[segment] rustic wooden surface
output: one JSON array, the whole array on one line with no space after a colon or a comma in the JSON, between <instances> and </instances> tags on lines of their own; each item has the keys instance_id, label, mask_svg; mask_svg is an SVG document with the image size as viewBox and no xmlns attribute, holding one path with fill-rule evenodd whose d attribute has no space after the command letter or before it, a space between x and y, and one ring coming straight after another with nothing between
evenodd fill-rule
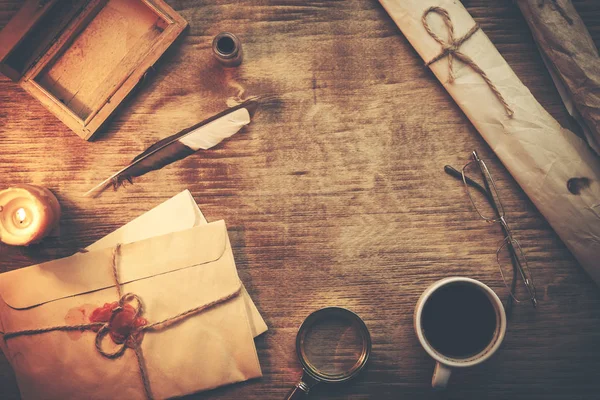
<instances>
[{"instance_id":1,"label":"rustic wooden surface","mask_svg":"<svg viewBox=\"0 0 600 400\"><path fill-rule=\"evenodd\" d=\"M264 378L190 397L208 399L281 399L301 373L293 348L297 327L312 310L329 305L349 307L364 318L374 338L373 354L368 370L351 384L314 388L313 399L444 399L597 399L600 392L600 289L595 286L420 59L376 0L318 1L290 1L167 0L191 25L158 63L155 72L125 104L94 143L83 142L12 81L0 77L0 188L19 183L34 183L53 189L63 206L61 236L29 248L0 247L0 272L69 255L188 187L209 220L226 219L240 274L271 330L256 340ZM488 160L506 204L507 218L529 255L540 298L539 310L521 304L514 310L502 350L484 365L456 372L446 393L432 393L429 384L434 364L417 342L412 326L412 311L421 292L431 283L445 276L461 275L483 280L503 298L507 295L495 263L495 247L502 234L498 226L488 226L473 215L461 184L443 173L445 163L461 167L475 148ZM214 149L138 179L135 185L90 201L78 196L125 164L150 143L224 109L226 100L242 91L246 94L277 93L281 99L262 111L247 130ZM537 99L565 126L571 124L517 7L509 0L466 0L464 4ZM240 35L246 56L241 67L225 71L211 59L211 38L224 29ZM600 6L596 0L574 0L596 41L600 45ZM18 390L7 361L0 357L0 398L18 398ZM4 26L20 5L19 0L1 0L0 26Z\"/></svg>"}]
</instances>

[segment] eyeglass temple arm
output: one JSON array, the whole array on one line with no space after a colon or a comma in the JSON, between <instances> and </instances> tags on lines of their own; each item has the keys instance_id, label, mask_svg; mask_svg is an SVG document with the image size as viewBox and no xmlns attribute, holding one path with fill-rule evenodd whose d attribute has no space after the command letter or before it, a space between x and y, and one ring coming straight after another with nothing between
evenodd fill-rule
<instances>
[{"instance_id":1,"label":"eyeglass temple arm","mask_svg":"<svg viewBox=\"0 0 600 400\"><path fill-rule=\"evenodd\" d=\"M482 193L497 215L498 215L498 209L490 194L489 187L487 189L482 186L470 178L465 175L465 179L467 183ZM513 266L513 277L510 290L514 292L516 285L516 278L518 267L516 257L516 253L511 243L509 241L508 245L511 257L511 262ZM447 174L462 181L462 173L456 169L449 165L445 165L444 170ZM509 235L504 225L500 224L502 230L505 237ZM508 308L512 308L512 296L508 296ZM485 180L484 181L487 187L489 186Z\"/></svg>"},{"instance_id":2,"label":"eyeglass temple arm","mask_svg":"<svg viewBox=\"0 0 600 400\"><path fill-rule=\"evenodd\" d=\"M465 176L465 178L468 184L476 189L482 193L486 198L489 203L493 208L497 212L496 206L492 200L489 191L485 188L470 178ZM449 165L445 165L444 170L447 174L453 177L462 181L462 173Z\"/></svg>"},{"instance_id":3,"label":"eyeglass temple arm","mask_svg":"<svg viewBox=\"0 0 600 400\"><path fill-rule=\"evenodd\" d=\"M499 211L494 200L493 200L487 181L484 180L486 187L485 188L469 177L465 176L465 179L468 184L476 189L482 193L496 214L499 215ZM447 174L453 177L462 181L462 173L449 165L445 165L444 170ZM509 236L507 231L502 223L501 225L502 229L505 236Z\"/></svg>"}]
</instances>

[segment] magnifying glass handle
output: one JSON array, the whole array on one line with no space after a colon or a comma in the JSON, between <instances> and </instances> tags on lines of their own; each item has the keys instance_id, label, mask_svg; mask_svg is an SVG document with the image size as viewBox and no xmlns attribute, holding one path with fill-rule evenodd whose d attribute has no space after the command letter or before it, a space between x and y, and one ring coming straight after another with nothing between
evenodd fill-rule
<instances>
[{"instance_id":1,"label":"magnifying glass handle","mask_svg":"<svg viewBox=\"0 0 600 400\"><path fill-rule=\"evenodd\" d=\"M298 400L305 399L312 387L316 385L319 382L313 378L303 370L303 374L299 382L295 386L288 394L285 399L288 400Z\"/></svg>"},{"instance_id":2,"label":"magnifying glass handle","mask_svg":"<svg viewBox=\"0 0 600 400\"><path fill-rule=\"evenodd\" d=\"M296 384L294 388L290 391L286 397L286 400L300 400L306 398L310 389L310 387L302 380Z\"/></svg>"}]
</instances>

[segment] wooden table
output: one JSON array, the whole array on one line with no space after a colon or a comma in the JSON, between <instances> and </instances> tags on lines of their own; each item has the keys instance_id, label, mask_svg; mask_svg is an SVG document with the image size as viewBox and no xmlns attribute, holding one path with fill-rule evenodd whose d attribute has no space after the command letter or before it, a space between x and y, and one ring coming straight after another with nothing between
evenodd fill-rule
<instances>
[{"instance_id":1,"label":"wooden table","mask_svg":"<svg viewBox=\"0 0 600 400\"><path fill-rule=\"evenodd\" d=\"M281 399L301 373L293 347L298 325L312 311L331 304L350 308L363 317L373 335L373 356L367 371L349 385L315 388L312 399L336 399L597 399L600 394L600 292L420 59L377 1L286 1L167 0L191 25L156 66L156 73L126 102L96 142L85 143L10 80L0 77L0 188L19 183L35 183L52 189L64 206L60 237L29 248L0 247L0 268L2 272L71 254L188 187L209 220L226 219L241 277L271 329L256 340L264 378L227 387L190 398ZM461 183L442 172L445 164L461 167L475 148L488 160L506 204L507 216L530 259L541 304L536 312L527 304L515 307L502 350L480 367L456 371L446 393L433 393L429 385L434 363L421 348L413 332L412 315L417 298L428 285L442 277L460 275L480 279L505 299L507 293L494 260L501 228L480 222L472 211ZM124 165L149 144L224 109L226 99L242 92L246 95L276 92L281 100L262 111L245 131L211 150L140 178L134 185L90 201L79 195ZM534 95L564 126L571 124L516 5L509 0L465 0L466 7ZM210 47L213 36L224 30L234 31L242 40L246 57L240 68L225 70L212 60ZM596 0L575 0L576 6L600 46L600 8ZM11 367L3 357L0 361L0 398L19 398ZM19 9L19 0L1 0L0 27Z\"/></svg>"}]
</instances>

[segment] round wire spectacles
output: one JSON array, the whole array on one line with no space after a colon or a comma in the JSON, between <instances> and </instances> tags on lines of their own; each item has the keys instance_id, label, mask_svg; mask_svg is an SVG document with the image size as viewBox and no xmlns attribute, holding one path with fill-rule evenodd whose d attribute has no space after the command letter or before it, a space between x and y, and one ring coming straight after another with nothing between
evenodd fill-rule
<instances>
[{"instance_id":1,"label":"round wire spectacles","mask_svg":"<svg viewBox=\"0 0 600 400\"><path fill-rule=\"evenodd\" d=\"M491 224L499 223L504 234L504 238L499 242L499 246L496 252L496 258L504 283L508 289L512 299L517 303L531 301L533 306L537 307L536 291L533 279L526 256L518 240L514 238L511 230L505 218L505 211L495 183L484 160L479 157L476 151L472 151L472 160L465 165L460 173L469 198L476 212L480 218ZM457 176L459 172L447 165L444 170L451 175ZM519 277L523 284L517 285Z\"/></svg>"}]
</instances>

